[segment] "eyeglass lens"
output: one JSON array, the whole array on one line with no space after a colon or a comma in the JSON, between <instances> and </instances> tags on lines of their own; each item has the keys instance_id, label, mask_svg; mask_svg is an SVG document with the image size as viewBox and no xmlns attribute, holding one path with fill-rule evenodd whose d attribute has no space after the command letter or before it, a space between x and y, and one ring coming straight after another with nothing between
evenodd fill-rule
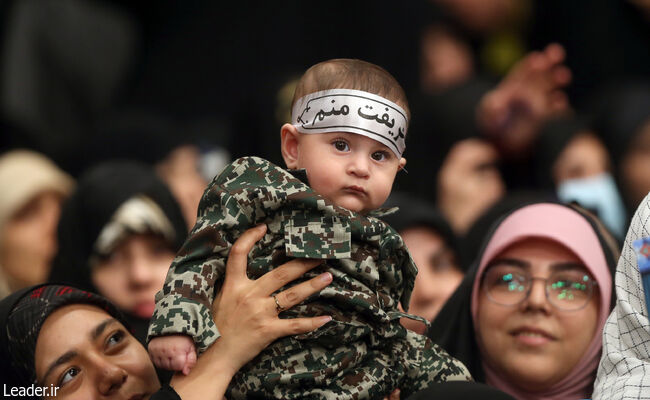
<instances>
[{"instance_id":1,"label":"eyeglass lens","mask_svg":"<svg viewBox=\"0 0 650 400\"><path fill-rule=\"evenodd\" d=\"M593 288L593 280L584 271L572 270L555 272L545 279L532 277L520 268L509 266L494 265L485 274L485 285L489 297L497 303L505 305L515 305L525 300L529 295L533 280L545 280L546 294L549 302L558 308L567 310L578 309L586 305L591 297Z\"/></svg>"}]
</instances>

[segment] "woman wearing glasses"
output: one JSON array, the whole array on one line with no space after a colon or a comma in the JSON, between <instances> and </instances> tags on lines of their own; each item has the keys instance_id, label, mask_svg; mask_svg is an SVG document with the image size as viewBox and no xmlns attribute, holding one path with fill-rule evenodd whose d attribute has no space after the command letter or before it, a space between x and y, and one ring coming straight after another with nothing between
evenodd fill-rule
<instances>
[{"instance_id":1,"label":"woman wearing glasses","mask_svg":"<svg viewBox=\"0 0 650 400\"><path fill-rule=\"evenodd\" d=\"M591 394L601 349L601 332L612 305L612 272L615 266L615 243L595 219L571 207L550 203L538 203L519 208L498 222L488 237L476 264L434 321L429 336L466 365L476 379L498 388L520 399L582 399Z\"/></svg>"}]
</instances>

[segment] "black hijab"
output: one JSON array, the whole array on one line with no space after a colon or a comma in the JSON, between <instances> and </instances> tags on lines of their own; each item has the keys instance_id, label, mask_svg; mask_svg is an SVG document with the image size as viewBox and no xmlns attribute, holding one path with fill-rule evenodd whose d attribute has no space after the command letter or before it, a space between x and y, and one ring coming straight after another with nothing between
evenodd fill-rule
<instances>
[{"instance_id":1,"label":"black hijab","mask_svg":"<svg viewBox=\"0 0 650 400\"><path fill-rule=\"evenodd\" d=\"M622 160L643 124L650 119L650 80L638 80L619 84L614 84L605 87L595 94L591 106L591 111L595 116L596 128L610 151L616 165Z\"/></svg>"},{"instance_id":2,"label":"black hijab","mask_svg":"<svg viewBox=\"0 0 650 400\"><path fill-rule=\"evenodd\" d=\"M155 174L152 168L144 164L127 161L113 161L100 164L87 172L79 180L76 190L63 205L58 230L59 250L54 260L50 277L51 282L62 282L87 291L98 292L92 283L89 261L95 243L101 231L121 205L135 196L144 195L157 204L171 223L175 233L172 247L174 252L180 248L187 235L186 225L179 206L168 188ZM143 343L149 321L127 315L135 331L135 336Z\"/></svg>"},{"instance_id":3,"label":"black hijab","mask_svg":"<svg viewBox=\"0 0 650 400\"><path fill-rule=\"evenodd\" d=\"M591 106L591 111L595 116L595 127L612 157L614 171L621 185L625 185L625 179L621 179L619 167L621 162L635 143L637 137L641 129L650 119L650 80L643 80L639 80L607 86L595 94ZM632 204L632 199L626 198L628 210L628 215L632 215L638 204ZM624 195L627 190L623 190Z\"/></svg>"},{"instance_id":4,"label":"black hijab","mask_svg":"<svg viewBox=\"0 0 650 400\"><path fill-rule=\"evenodd\" d=\"M453 231L449 223L437 208L431 203L414 195L403 192L394 192L388 199L384 205L388 207L399 207L399 211L393 214L388 215L381 218L398 232L405 229L415 227L426 227L441 236L445 243L454 254L458 262L458 267L465 273L469 264L462 256L459 239Z\"/></svg>"},{"instance_id":5,"label":"black hijab","mask_svg":"<svg viewBox=\"0 0 650 400\"><path fill-rule=\"evenodd\" d=\"M531 204L527 203L509 211L493 224L489 232L484 238L482 248L460 285L445 304L433 322L426 335L442 347L452 356L458 359L465 364L476 381L485 383L485 373L482 366L481 354L476 340L474 327L471 312L471 300L473 285L478 271L480 259L496 230L506 218L516 211ZM561 205L576 211L585 218L596 234L604 254L606 262L612 277L612 298L610 309L614 307L615 295L613 284L619 249L612 247L618 243L611 240L611 234L607 232L601 223L589 214L571 206Z\"/></svg>"},{"instance_id":6,"label":"black hijab","mask_svg":"<svg viewBox=\"0 0 650 400\"><path fill-rule=\"evenodd\" d=\"M433 201L437 195L437 176L450 149L457 143L463 140L481 136L476 127L474 114L481 97L492 87L492 83L479 78L475 78L436 94L428 94L422 93L410 99L412 118L406 140L407 149L404 156L408 161L407 167L408 173L403 173L395 180L395 186L397 190L415 193Z\"/></svg>"},{"instance_id":7,"label":"black hijab","mask_svg":"<svg viewBox=\"0 0 650 400\"><path fill-rule=\"evenodd\" d=\"M418 392L407 398L406 400L429 400L434 399L457 400L515 400L513 397L497 389L484 384L475 382L453 381L433 383L429 388Z\"/></svg>"},{"instance_id":8,"label":"black hijab","mask_svg":"<svg viewBox=\"0 0 650 400\"><path fill-rule=\"evenodd\" d=\"M535 176L538 187L549 189L555 189L555 184L553 181L553 167L561 153L573 139L580 133L591 131L589 124L583 118L575 116L564 116L547 121L542 127L539 132L533 157L536 176Z\"/></svg>"}]
</instances>

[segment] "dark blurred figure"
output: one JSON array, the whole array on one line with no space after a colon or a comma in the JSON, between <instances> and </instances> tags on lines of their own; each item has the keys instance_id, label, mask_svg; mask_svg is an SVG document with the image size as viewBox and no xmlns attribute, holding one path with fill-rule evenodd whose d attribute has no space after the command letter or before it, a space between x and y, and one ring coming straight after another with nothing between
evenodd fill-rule
<instances>
[{"instance_id":1,"label":"dark blurred figure","mask_svg":"<svg viewBox=\"0 0 650 400\"><path fill-rule=\"evenodd\" d=\"M538 0L533 3L530 39L531 48L537 48L551 42L558 42L566 49L567 55L566 63L574 75L574 80L567 90L573 104L581 108L590 100L592 93L604 83L634 77L650 77L650 22L647 17L647 2L634 0L578 0L569 2L561 0Z\"/></svg>"},{"instance_id":2,"label":"dark blurred figure","mask_svg":"<svg viewBox=\"0 0 650 400\"><path fill-rule=\"evenodd\" d=\"M178 204L167 187L147 165L131 162L107 162L94 167L81 177L76 190L64 204L58 228L59 250L54 260L50 281L68 284L86 290L100 293L126 313L135 331L135 336L144 343L149 320L153 312L155 293L161 289L171 262L187 236L187 228Z\"/></svg>"},{"instance_id":3,"label":"dark blurred figure","mask_svg":"<svg viewBox=\"0 0 650 400\"><path fill-rule=\"evenodd\" d=\"M143 161L155 168L158 174L169 187L182 209L188 228L194 227L199 202L207 185L223 168L230 160L230 130L226 123L216 119L196 120L183 123L179 121L152 111L136 110L122 110L111 113L98 124L98 128L90 139L89 156L87 163L118 159Z\"/></svg>"},{"instance_id":4,"label":"dark blurred figure","mask_svg":"<svg viewBox=\"0 0 650 400\"><path fill-rule=\"evenodd\" d=\"M388 0L381 0L371 4L336 0L323 4L293 0L279 2L231 3L204 1L177 2L167 1L162 9L157 8L158 26L153 27L157 41L145 57L129 99L129 106L150 106L164 113L185 119L214 114L226 117L232 125L234 139L230 151L233 157L257 155L281 165L278 149L280 127L288 120L276 111L291 109L280 105L284 93L293 91L286 86L310 65L331 58L357 58L377 64L391 72L407 92L417 85L417 53L419 32L426 14L422 9L428 7L425 0L400 3Z\"/></svg>"},{"instance_id":5,"label":"dark blurred figure","mask_svg":"<svg viewBox=\"0 0 650 400\"><path fill-rule=\"evenodd\" d=\"M432 321L447 299L461 282L467 265L461 254L458 240L448 223L432 204L404 193L393 193L386 202L387 206L401 208L398 212L382 218L400 234L418 268L418 272L409 305L409 313L422 317L428 321ZM421 334L425 332L426 326L419 321L402 318L401 323L407 328Z\"/></svg>"},{"instance_id":6,"label":"dark blurred figure","mask_svg":"<svg viewBox=\"0 0 650 400\"><path fill-rule=\"evenodd\" d=\"M650 80L645 79L610 85L595 96L593 113L596 117L596 127L612 156L615 175L620 185L629 216L650 190L650 124Z\"/></svg>"},{"instance_id":7,"label":"dark blurred figure","mask_svg":"<svg viewBox=\"0 0 650 400\"><path fill-rule=\"evenodd\" d=\"M515 62L524 56L526 49L524 29L529 16L530 0L499 0L487 2L480 0L432 0L429 21L421 36L420 88L423 92L431 94L449 89L477 78L499 78L505 75Z\"/></svg>"},{"instance_id":8,"label":"dark blurred figure","mask_svg":"<svg viewBox=\"0 0 650 400\"><path fill-rule=\"evenodd\" d=\"M416 393L405 400L430 400L435 399L458 400L514 400L513 397L497 389L482 383L474 382L446 382L433 385L427 389Z\"/></svg>"},{"instance_id":9,"label":"dark blurred figure","mask_svg":"<svg viewBox=\"0 0 650 400\"><path fill-rule=\"evenodd\" d=\"M397 182L401 190L419 193L429 198L436 198L434 177L451 148L458 142L470 138L483 138L498 150L498 159L508 164L510 168L502 168L503 179L508 187L534 186L529 177L529 161L539 129L544 121L567 110L570 104L562 89L571 81L571 73L563 64L565 54L561 46L552 43L541 51L529 53L511 69L498 85L494 86L480 80L472 80L441 93L416 98L411 129L413 133L407 143L407 154L411 174L407 175L402 183Z\"/></svg>"},{"instance_id":10,"label":"dark blurred figure","mask_svg":"<svg viewBox=\"0 0 650 400\"><path fill-rule=\"evenodd\" d=\"M3 52L0 97L1 113L7 121L25 132L27 144L50 157L63 168L76 174L84 168L82 158L86 136L92 127L93 121L117 102L135 65L134 61L141 45L137 23L127 11L112 2L97 0L23 0L7 2L4 12L6 22L2 38Z\"/></svg>"}]
</instances>

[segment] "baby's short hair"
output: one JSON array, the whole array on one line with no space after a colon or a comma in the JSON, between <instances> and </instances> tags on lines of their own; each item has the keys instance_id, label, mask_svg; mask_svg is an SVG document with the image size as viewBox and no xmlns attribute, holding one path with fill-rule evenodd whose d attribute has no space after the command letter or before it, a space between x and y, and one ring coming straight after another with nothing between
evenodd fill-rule
<instances>
[{"instance_id":1,"label":"baby's short hair","mask_svg":"<svg viewBox=\"0 0 650 400\"><path fill-rule=\"evenodd\" d=\"M405 110L410 121L410 113L405 92L395 78L383 68L368 62L356 59L333 59L316 64L308 69L303 75L296 86L291 106L293 107L298 99L308 94L320 91L334 89L351 89L365 91L385 98L397 104Z\"/></svg>"}]
</instances>

